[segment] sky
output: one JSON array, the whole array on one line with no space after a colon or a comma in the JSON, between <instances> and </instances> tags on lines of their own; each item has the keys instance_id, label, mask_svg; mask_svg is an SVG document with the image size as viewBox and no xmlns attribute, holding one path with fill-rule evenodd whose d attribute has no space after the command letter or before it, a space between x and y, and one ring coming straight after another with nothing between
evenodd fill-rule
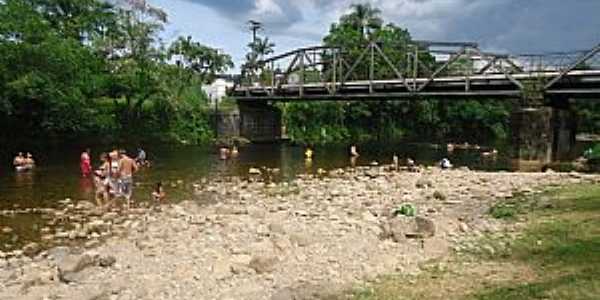
<instances>
[{"instance_id":1,"label":"sky","mask_svg":"<svg viewBox=\"0 0 600 300\"><path fill-rule=\"evenodd\" d=\"M164 9L168 14L169 20L162 37L168 42L181 35L189 35L202 43L222 50L232 56L237 67L242 63L251 34L247 27L247 21L251 19L264 22L264 30L260 32L261 36L268 36L276 45L275 52L280 53L299 47L319 45L331 24L348 11L351 4L367 2L381 9L384 20L408 29L415 39L443 41L477 42L483 50L504 53L537 53L589 49L600 43L600 0L366 0L362 1L352 0L146 0L151 4Z\"/></svg>"}]
</instances>

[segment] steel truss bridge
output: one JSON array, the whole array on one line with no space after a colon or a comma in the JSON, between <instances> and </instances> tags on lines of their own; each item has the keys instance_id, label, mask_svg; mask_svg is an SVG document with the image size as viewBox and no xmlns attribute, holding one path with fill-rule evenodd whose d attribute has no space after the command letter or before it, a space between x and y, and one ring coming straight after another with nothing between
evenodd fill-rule
<instances>
[{"instance_id":1,"label":"steel truss bridge","mask_svg":"<svg viewBox=\"0 0 600 300\"><path fill-rule=\"evenodd\" d=\"M298 49L260 61L244 70L242 78L228 93L239 101L356 100L402 100L424 98L524 98L535 97L548 99L553 97L572 98L600 98L600 44L589 50L557 53L506 55L483 52L476 43L456 43L425 41L416 41L406 46L403 57L393 57L392 46L373 41L352 55L345 48L321 46Z\"/></svg>"}]
</instances>

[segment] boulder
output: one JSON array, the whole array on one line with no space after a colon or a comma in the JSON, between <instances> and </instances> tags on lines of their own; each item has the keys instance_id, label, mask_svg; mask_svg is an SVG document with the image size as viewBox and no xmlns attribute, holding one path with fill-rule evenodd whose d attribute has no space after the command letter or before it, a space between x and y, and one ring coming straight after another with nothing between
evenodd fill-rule
<instances>
[{"instance_id":1,"label":"boulder","mask_svg":"<svg viewBox=\"0 0 600 300\"><path fill-rule=\"evenodd\" d=\"M447 199L447 196L442 192L438 190L436 190L433 194L433 198L437 200L443 201Z\"/></svg>"},{"instance_id":2,"label":"boulder","mask_svg":"<svg viewBox=\"0 0 600 300\"><path fill-rule=\"evenodd\" d=\"M92 210L96 208L96 205L88 201L79 201L75 207L77 210L86 211Z\"/></svg>"},{"instance_id":3,"label":"boulder","mask_svg":"<svg viewBox=\"0 0 600 300\"><path fill-rule=\"evenodd\" d=\"M116 263L116 259L114 256L110 255L104 255L106 256L101 256L98 260L98 262L99 266L107 268L112 266Z\"/></svg>"},{"instance_id":4,"label":"boulder","mask_svg":"<svg viewBox=\"0 0 600 300\"><path fill-rule=\"evenodd\" d=\"M248 173L251 175L261 175L262 173L260 169L250 167Z\"/></svg>"},{"instance_id":5,"label":"boulder","mask_svg":"<svg viewBox=\"0 0 600 300\"><path fill-rule=\"evenodd\" d=\"M279 260L278 258L274 256L262 255L257 255L253 257L252 258L248 265L251 268L255 270L257 274L269 273L275 270L275 268Z\"/></svg>"},{"instance_id":6,"label":"boulder","mask_svg":"<svg viewBox=\"0 0 600 300\"><path fill-rule=\"evenodd\" d=\"M93 254L85 253L80 255L74 255L70 254L57 261L56 262L59 278L61 281L66 283L78 281L77 273L78 273L91 266L95 265L96 259Z\"/></svg>"},{"instance_id":7,"label":"boulder","mask_svg":"<svg viewBox=\"0 0 600 300\"><path fill-rule=\"evenodd\" d=\"M420 179L416 182L415 186L418 188L424 188L433 187L433 183L429 180L425 179Z\"/></svg>"},{"instance_id":8,"label":"boulder","mask_svg":"<svg viewBox=\"0 0 600 300\"><path fill-rule=\"evenodd\" d=\"M271 233L280 234L285 234L285 229L283 225L279 223L270 223L268 226L268 228Z\"/></svg>"},{"instance_id":9,"label":"boulder","mask_svg":"<svg viewBox=\"0 0 600 300\"><path fill-rule=\"evenodd\" d=\"M223 259L219 259L214 263L212 267L213 277L218 280L222 280L227 278L231 276L232 274L232 268L231 264L227 261Z\"/></svg>"},{"instance_id":10,"label":"boulder","mask_svg":"<svg viewBox=\"0 0 600 300\"><path fill-rule=\"evenodd\" d=\"M23 249L24 254L30 257L33 257L38 254L41 250L41 248L39 244L34 242L31 242L24 246Z\"/></svg>"},{"instance_id":11,"label":"boulder","mask_svg":"<svg viewBox=\"0 0 600 300\"><path fill-rule=\"evenodd\" d=\"M304 247L308 246L313 243L313 239L309 235L302 233L291 233L289 237L290 242L300 247Z\"/></svg>"},{"instance_id":12,"label":"boulder","mask_svg":"<svg viewBox=\"0 0 600 300\"><path fill-rule=\"evenodd\" d=\"M416 230L416 235L408 234L407 233L407 237L411 237L428 238L432 237L435 235L436 229L435 223L430 219L423 217L419 216L415 218Z\"/></svg>"}]
</instances>

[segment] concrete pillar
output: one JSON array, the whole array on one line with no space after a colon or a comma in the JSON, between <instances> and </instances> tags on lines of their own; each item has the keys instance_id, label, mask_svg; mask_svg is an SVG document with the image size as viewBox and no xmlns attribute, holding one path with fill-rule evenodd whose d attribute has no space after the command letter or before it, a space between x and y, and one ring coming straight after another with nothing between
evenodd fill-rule
<instances>
[{"instance_id":1,"label":"concrete pillar","mask_svg":"<svg viewBox=\"0 0 600 300\"><path fill-rule=\"evenodd\" d=\"M513 153L512 158L517 160L518 164L546 164L552 161L552 157L553 141L554 137L552 123L552 108L548 107L529 107L525 108L520 108L514 111L511 116L511 133L513 149Z\"/></svg>"},{"instance_id":2,"label":"concrete pillar","mask_svg":"<svg viewBox=\"0 0 600 300\"><path fill-rule=\"evenodd\" d=\"M512 157L515 168L521 170L538 170L554 161L565 160L571 159L572 151L575 145L576 125L575 115L568 104L568 101L552 101L548 102L551 106L535 106L516 109L511 116L511 122L513 153Z\"/></svg>"},{"instance_id":3,"label":"concrete pillar","mask_svg":"<svg viewBox=\"0 0 600 300\"><path fill-rule=\"evenodd\" d=\"M269 142L281 140L281 111L276 107L265 102L260 102L238 102L238 105L240 113L240 135L249 140L255 142Z\"/></svg>"},{"instance_id":4,"label":"concrete pillar","mask_svg":"<svg viewBox=\"0 0 600 300\"><path fill-rule=\"evenodd\" d=\"M572 160L574 154L573 152L576 141L576 129L577 125L576 114L572 109L568 99L560 99L551 103L553 112L552 119L552 123L554 136L553 141L553 160L557 161Z\"/></svg>"}]
</instances>

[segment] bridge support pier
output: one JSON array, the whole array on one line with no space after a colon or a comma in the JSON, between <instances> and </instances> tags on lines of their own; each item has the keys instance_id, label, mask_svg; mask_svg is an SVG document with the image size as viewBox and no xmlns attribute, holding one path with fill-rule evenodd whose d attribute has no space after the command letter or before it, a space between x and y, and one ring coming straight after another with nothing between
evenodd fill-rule
<instances>
[{"instance_id":1,"label":"bridge support pier","mask_svg":"<svg viewBox=\"0 0 600 300\"><path fill-rule=\"evenodd\" d=\"M552 99L548 102L551 106L542 106L520 107L512 113L511 120L513 153L512 157L515 164L515 168L521 170L539 170L544 166L554 161L570 159L575 142L576 128L576 122L575 113L570 109L570 105L568 99Z\"/></svg>"},{"instance_id":2,"label":"bridge support pier","mask_svg":"<svg viewBox=\"0 0 600 300\"><path fill-rule=\"evenodd\" d=\"M269 142L281 140L282 117L280 109L274 106L269 104L265 101L246 102L238 101L238 105L240 114L240 135L245 138L253 142Z\"/></svg>"}]
</instances>

